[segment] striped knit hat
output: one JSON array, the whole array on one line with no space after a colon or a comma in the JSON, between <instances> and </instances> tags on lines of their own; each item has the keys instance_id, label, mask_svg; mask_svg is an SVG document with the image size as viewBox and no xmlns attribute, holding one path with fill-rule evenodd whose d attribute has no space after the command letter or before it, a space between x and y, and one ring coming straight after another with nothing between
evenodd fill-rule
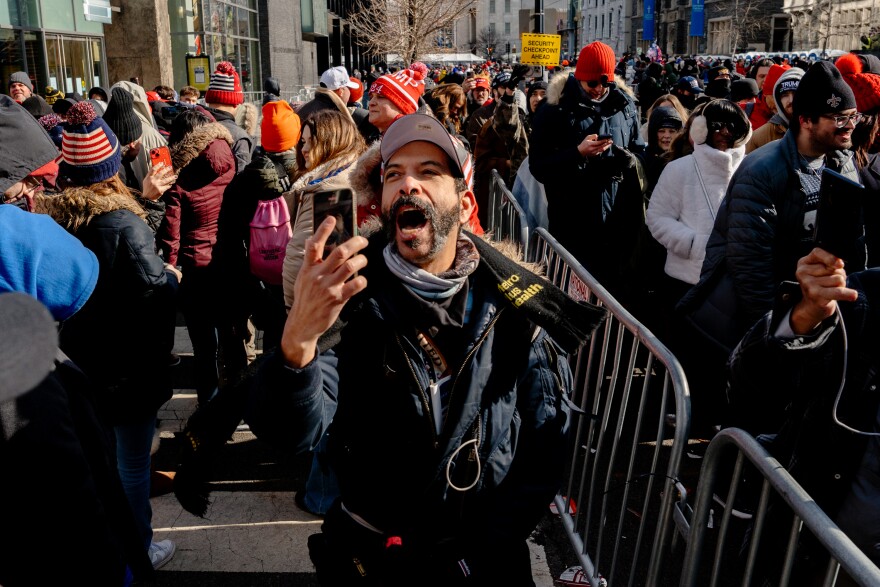
<instances>
[{"instance_id":1,"label":"striped knit hat","mask_svg":"<svg viewBox=\"0 0 880 587\"><path fill-rule=\"evenodd\" d=\"M242 104L244 101L244 95L239 76L233 64L227 61L222 61L217 64L215 71L211 75L210 84L205 96L205 101L209 104L221 104L235 106Z\"/></svg>"},{"instance_id":2,"label":"striped knit hat","mask_svg":"<svg viewBox=\"0 0 880 587\"><path fill-rule=\"evenodd\" d=\"M67 176L75 185L86 186L106 180L114 176L118 171L121 161L117 138L103 120L97 117L92 105L87 100L73 105L68 112L62 136L61 154L59 164L62 175Z\"/></svg>"},{"instance_id":3,"label":"striped knit hat","mask_svg":"<svg viewBox=\"0 0 880 587\"><path fill-rule=\"evenodd\" d=\"M384 97L391 101L405 115L416 113L419 106L418 101L425 91L424 79L427 72L427 66L419 62L415 62L407 69L391 74L386 74L380 77L370 86L369 93Z\"/></svg>"}]
</instances>

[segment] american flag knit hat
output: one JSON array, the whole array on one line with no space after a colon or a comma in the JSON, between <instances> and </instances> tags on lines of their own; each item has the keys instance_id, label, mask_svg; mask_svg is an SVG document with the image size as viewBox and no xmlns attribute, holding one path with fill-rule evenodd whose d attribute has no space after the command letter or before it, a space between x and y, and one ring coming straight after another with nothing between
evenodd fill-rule
<instances>
[{"instance_id":1,"label":"american flag knit hat","mask_svg":"<svg viewBox=\"0 0 880 587\"><path fill-rule=\"evenodd\" d=\"M112 177L118 172L121 160L118 139L102 118L97 117L91 103L84 101L75 104L68 110L62 136L59 166L62 174L79 186L86 186L103 181Z\"/></svg>"},{"instance_id":2,"label":"american flag knit hat","mask_svg":"<svg viewBox=\"0 0 880 587\"><path fill-rule=\"evenodd\" d=\"M244 102L244 95L239 76L231 62L223 61L218 63L214 71L211 75L209 86L205 96L205 101L209 104L221 104L233 106L238 106Z\"/></svg>"}]
</instances>

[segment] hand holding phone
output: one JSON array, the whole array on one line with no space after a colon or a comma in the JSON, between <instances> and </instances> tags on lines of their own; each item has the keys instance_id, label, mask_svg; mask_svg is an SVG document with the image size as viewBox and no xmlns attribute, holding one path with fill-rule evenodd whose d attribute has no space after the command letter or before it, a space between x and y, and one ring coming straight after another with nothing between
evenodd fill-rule
<instances>
[{"instance_id":1,"label":"hand holding phone","mask_svg":"<svg viewBox=\"0 0 880 587\"><path fill-rule=\"evenodd\" d=\"M170 154L170 150L168 146L164 146L156 148L150 149L150 157L152 166L155 166L159 163L164 163L169 169L173 168Z\"/></svg>"}]
</instances>

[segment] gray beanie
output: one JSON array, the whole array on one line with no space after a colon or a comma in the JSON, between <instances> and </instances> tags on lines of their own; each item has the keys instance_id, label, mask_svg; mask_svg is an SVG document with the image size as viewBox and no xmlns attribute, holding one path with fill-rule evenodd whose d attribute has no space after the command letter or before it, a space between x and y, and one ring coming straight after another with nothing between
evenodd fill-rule
<instances>
[{"instance_id":1,"label":"gray beanie","mask_svg":"<svg viewBox=\"0 0 880 587\"><path fill-rule=\"evenodd\" d=\"M773 88L773 96L777 109L777 113L781 118L785 120L786 124L790 124L790 122L785 114L781 104L781 97L784 92L796 92L799 86L801 79L805 72L801 68L793 67L783 72Z\"/></svg>"},{"instance_id":2,"label":"gray beanie","mask_svg":"<svg viewBox=\"0 0 880 587\"><path fill-rule=\"evenodd\" d=\"M20 83L28 87L31 92L33 92L33 85L27 73L22 71L18 71L11 74L7 86L8 89L13 83Z\"/></svg>"}]
</instances>

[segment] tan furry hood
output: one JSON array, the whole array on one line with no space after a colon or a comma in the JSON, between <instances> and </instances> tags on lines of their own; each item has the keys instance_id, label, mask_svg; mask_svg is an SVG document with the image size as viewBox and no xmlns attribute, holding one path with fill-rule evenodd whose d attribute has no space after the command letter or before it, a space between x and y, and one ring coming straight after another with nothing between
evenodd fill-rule
<instances>
[{"instance_id":1,"label":"tan furry hood","mask_svg":"<svg viewBox=\"0 0 880 587\"><path fill-rule=\"evenodd\" d=\"M203 150L214 140L223 139L232 148L233 140L229 131L220 124L215 122L195 129L178 142L170 147L172 161L174 169L179 172L200 155Z\"/></svg>"},{"instance_id":2,"label":"tan furry hood","mask_svg":"<svg viewBox=\"0 0 880 587\"><path fill-rule=\"evenodd\" d=\"M236 108L234 117L236 125L243 129L247 133L252 136L255 136L257 129L258 115L258 111L255 105L249 102L244 102Z\"/></svg>"},{"instance_id":3,"label":"tan furry hood","mask_svg":"<svg viewBox=\"0 0 880 587\"><path fill-rule=\"evenodd\" d=\"M67 189L60 194L53 196L38 196L35 200L35 212L49 215L60 225L73 234L81 227L88 224L95 218L103 214L118 210L128 210L135 214L142 219L146 219L146 214L142 207L132 198L121 194L99 195L86 188L76 187Z\"/></svg>"},{"instance_id":4,"label":"tan furry hood","mask_svg":"<svg viewBox=\"0 0 880 587\"><path fill-rule=\"evenodd\" d=\"M359 206L368 206L372 201L381 201L381 185L379 171L381 160L380 148L381 139L374 142L358 159L350 176L349 180Z\"/></svg>"}]
</instances>

